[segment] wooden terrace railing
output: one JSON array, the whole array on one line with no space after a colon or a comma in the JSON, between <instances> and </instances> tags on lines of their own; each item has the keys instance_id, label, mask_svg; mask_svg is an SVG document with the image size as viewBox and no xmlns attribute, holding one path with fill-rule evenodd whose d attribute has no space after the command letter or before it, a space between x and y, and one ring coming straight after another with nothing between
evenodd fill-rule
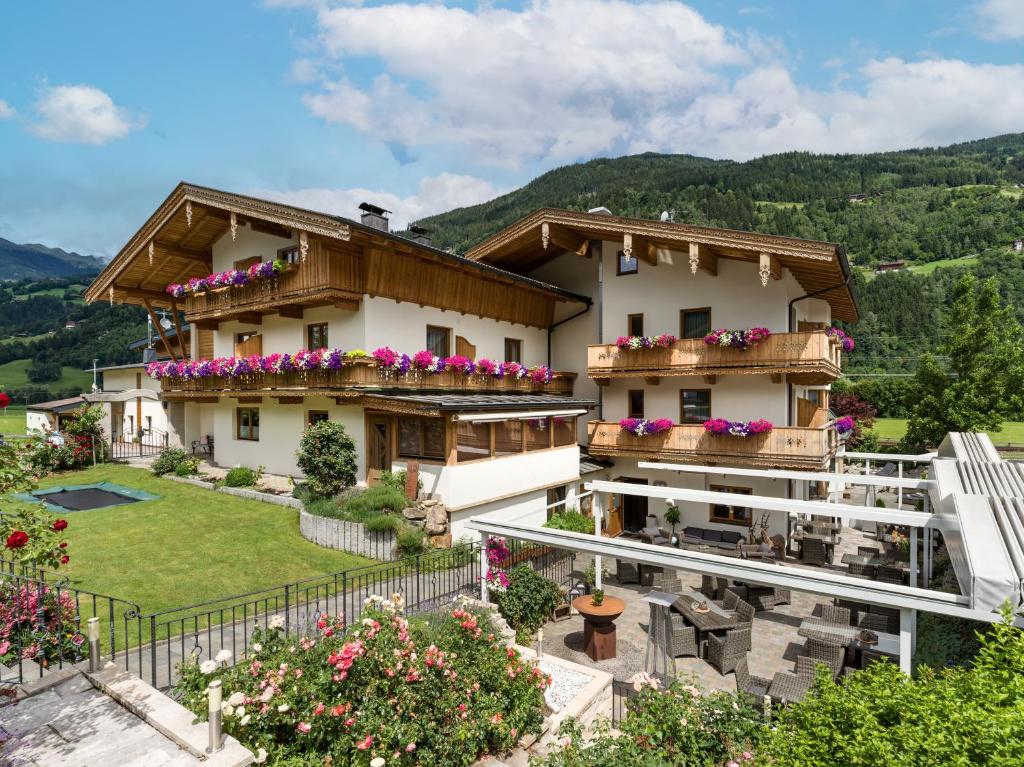
<instances>
[{"instance_id":1,"label":"wooden terrace railing","mask_svg":"<svg viewBox=\"0 0 1024 767\"><path fill-rule=\"evenodd\" d=\"M614 343L588 346L588 376L598 380L616 377L699 375L703 376L752 374L773 375L789 374L803 383L826 383L838 377L841 371L841 345L821 331L774 334L755 346L745 350L704 344L703 339L680 339L669 347L632 350L621 350Z\"/></svg>"},{"instance_id":2,"label":"wooden terrace railing","mask_svg":"<svg viewBox=\"0 0 1024 767\"><path fill-rule=\"evenodd\" d=\"M716 435L706 432L701 424L676 425L662 434L638 437L624 430L615 422L593 421L588 424L589 452L596 456L625 456L653 460L751 465L792 468L819 469L834 452L837 445L836 431L830 427L776 427L769 433L744 437Z\"/></svg>"}]
</instances>

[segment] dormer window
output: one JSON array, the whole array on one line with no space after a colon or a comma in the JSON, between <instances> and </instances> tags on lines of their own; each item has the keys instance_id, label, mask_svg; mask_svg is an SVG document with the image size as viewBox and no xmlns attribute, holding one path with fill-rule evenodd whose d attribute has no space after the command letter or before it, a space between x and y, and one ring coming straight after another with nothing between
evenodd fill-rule
<instances>
[{"instance_id":1,"label":"dormer window","mask_svg":"<svg viewBox=\"0 0 1024 767\"><path fill-rule=\"evenodd\" d=\"M298 264L300 259L298 245L295 245L284 248L278 250L277 259L289 264Z\"/></svg>"}]
</instances>

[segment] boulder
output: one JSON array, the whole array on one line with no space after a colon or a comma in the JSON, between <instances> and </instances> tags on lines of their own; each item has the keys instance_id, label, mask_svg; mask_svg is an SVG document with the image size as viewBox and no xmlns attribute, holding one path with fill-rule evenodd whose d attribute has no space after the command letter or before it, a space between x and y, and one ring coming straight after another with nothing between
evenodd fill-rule
<instances>
[{"instance_id":1,"label":"boulder","mask_svg":"<svg viewBox=\"0 0 1024 767\"><path fill-rule=\"evenodd\" d=\"M438 535L448 532L448 513L446 508L442 505L433 505L426 508L426 514L425 529L428 535Z\"/></svg>"},{"instance_id":2,"label":"boulder","mask_svg":"<svg viewBox=\"0 0 1024 767\"><path fill-rule=\"evenodd\" d=\"M452 537L450 532L448 532L443 534L430 536L430 543L435 548L446 549L451 548L452 542Z\"/></svg>"},{"instance_id":3,"label":"boulder","mask_svg":"<svg viewBox=\"0 0 1024 767\"><path fill-rule=\"evenodd\" d=\"M405 519L410 521L417 520L423 521L427 515L427 511L418 503L402 510L402 514Z\"/></svg>"}]
</instances>

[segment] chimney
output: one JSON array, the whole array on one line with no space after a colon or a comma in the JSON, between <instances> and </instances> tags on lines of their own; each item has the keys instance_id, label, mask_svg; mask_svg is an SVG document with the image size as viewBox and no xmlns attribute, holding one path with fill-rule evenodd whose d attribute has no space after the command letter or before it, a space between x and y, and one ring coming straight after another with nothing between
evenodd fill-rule
<instances>
[{"instance_id":1,"label":"chimney","mask_svg":"<svg viewBox=\"0 0 1024 767\"><path fill-rule=\"evenodd\" d=\"M409 239L419 244L426 246L431 246L432 242L430 234L431 234L431 230L415 225L410 225L408 228L410 235Z\"/></svg>"},{"instance_id":2,"label":"chimney","mask_svg":"<svg viewBox=\"0 0 1024 767\"><path fill-rule=\"evenodd\" d=\"M361 218L361 222L365 225L385 232L389 231L388 215L390 211L364 201L358 207L362 211Z\"/></svg>"}]
</instances>

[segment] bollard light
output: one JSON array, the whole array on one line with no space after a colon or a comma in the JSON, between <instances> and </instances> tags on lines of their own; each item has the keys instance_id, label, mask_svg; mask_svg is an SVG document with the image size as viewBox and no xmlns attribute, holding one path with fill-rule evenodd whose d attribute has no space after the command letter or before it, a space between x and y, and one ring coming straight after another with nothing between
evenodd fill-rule
<instances>
[{"instance_id":1,"label":"bollard light","mask_svg":"<svg viewBox=\"0 0 1024 767\"><path fill-rule=\"evenodd\" d=\"M89 672L96 672L100 670L100 646L99 617L93 617L88 619L87 624L87 637L89 648Z\"/></svg>"},{"instance_id":2,"label":"bollard light","mask_svg":"<svg viewBox=\"0 0 1024 767\"><path fill-rule=\"evenodd\" d=\"M208 687L209 744L206 752L211 754L220 751L223 746L222 719L222 684L220 680L214 680Z\"/></svg>"},{"instance_id":3,"label":"bollard light","mask_svg":"<svg viewBox=\"0 0 1024 767\"><path fill-rule=\"evenodd\" d=\"M538 659L543 657L543 643L544 633L542 628L538 630L537 641L537 655Z\"/></svg>"}]
</instances>

